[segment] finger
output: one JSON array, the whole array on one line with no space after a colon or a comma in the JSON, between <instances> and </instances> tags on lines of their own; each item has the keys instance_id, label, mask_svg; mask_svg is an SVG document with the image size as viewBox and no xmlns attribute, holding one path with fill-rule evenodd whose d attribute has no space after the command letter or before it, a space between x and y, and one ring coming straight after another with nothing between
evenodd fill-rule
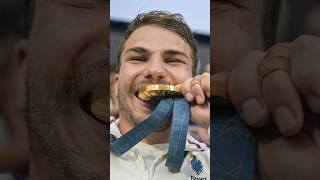
<instances>
[{"instance_id":1,"label":"finger","mask_svg":"<svg viewBox=\"0 0 320 180\"><path fill-rule=\"evenodd\" d=\"M230 73L228 89L229 89L229 95L233 103L237 109L240 113L244 120L249 126L256 127L260 127L266 124L269 119L269 112L262 96L260 80L258 76L258 66L264 56L263 52L254 51L249 53L244 59L240 65Z\"/></svg>"},{"instance_id":2,"label":"finger","mask_svg":"<svg viewBox=\"0 0 320 180\"><path fill-rule=\"evenodd\" d=\"M210 74L208 73L203 73L201 76L200 81L201 81L200 85L201 83L201 87L203 91L207 98L208 97L209 99L210 95Z\"/></svg>"},{"instance_id":3,"label":"finger","mask_svg":"<svg viewBox=\"0 0 320 180\"><path fill-rule=\"evenodd\" d=\"M298 133L301 129L303 125L303 116L302 107L298 93L291 81L290 78L286 72L281 70L276 70L271 73L263 78L262 84L262 88L263 94L265 101L269 108L272 113L273 120L274 120L280 132L284 135L290 136Z\"/></svg>"},{"instance_id":4,"label":"finger","mask_svg":"<svg viewBox=\"0 0 320 180\"><path fill-rule=\"evenodd\" d=\"M194 101L194 97L191 93L191 87L190 85L193 78L189 77L191 78L187 78L180 86L182 93L184 97L188 102L192 102Z\"/></svg>"},{"instance_id":5,"label":"finger","mask_svg":"<svg viewBox=\"0 0 320 180\"><path fill-rule=\"evenodd\" d=\"M205 127L209 127L210 123L210 102L200 105L196 105L191 107L191 116L192 120L193 120L200 126Z\"/></svg>"},{"instance_id":6,"label":"finger","mask_svg":"<svg viewBox=\"0 0 320 180\"><path fill-rule=\"evenodd\" d=\"M196 103L202 105L200 104L204 104L206 99L205 100L205 96L201 86L201 75L196 75L198 76L195 76L193 80L192 80L190 85L191 87L191 93L195 98ZM195 83L192 82L199 82L197 83L193 84Z\"/></svg>"},{"instance_id":7,"label":"finger","mask_svg":"<svg viewBox=\"0 0 320 180\"><path fill-rule=\"evenodd\" d=\"M320 113L320 70L319 72L320 67L320 63L319 59L320 57L320 38L313 36L303 35L296 39L292 44L291 72L292 80L294 84L299 91L302 96L306 101L307 106L309 107L312 112L316 114Z\"/></svg>"}]
</instances>

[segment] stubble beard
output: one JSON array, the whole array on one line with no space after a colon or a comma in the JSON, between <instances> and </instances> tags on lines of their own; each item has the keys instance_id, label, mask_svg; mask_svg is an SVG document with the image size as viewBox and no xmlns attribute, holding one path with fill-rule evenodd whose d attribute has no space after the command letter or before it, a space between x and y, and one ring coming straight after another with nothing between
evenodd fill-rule
<instances>
[{"instance_id":1,"label":"stubble beard","mask_svg":"<svg viewBox=\"0 0 320 180\"><path fill-rule=\"evenodd\" d=\"M144 121L137 117L133 115L132 110L127 102L126 97L119 87L118 88L118 94L119 92L117 99L118 97L119 107L119 113L121 113L125 116L126 120L127 120L136 126L140 123ZM156 129L155 132L163 132L170 128L171 124L171 120L169 119L168 119L159 126L160 127ZM133 88L130 88L127 93L128 94L134 94L134 92ZM147 115L146 118L148 117Z\"/></svg>"},{"instance_id":2,"label":"stubble beard","mask_svg":"<svg viewBox=\"0 0 320 180\"><path fill-rule=\"evenodd\" d=\"M36 171L40 171L44 168L50 168L50 171L44 171L51 173L45 175L50 179L54 179L58 178L65 179L103 180L107 178L91 170L86 166L86 162L83 161L80 148L76 148L73 144L71 145L66 142L61 137L54 121L56 120L52 116L65 119L65 121L72 120L72 112L67 115L68 111L72 111L72 106L66 101L56 101L52 97L51 102L46 102L38 90L39 83L36 77L40 75L30 73L27 68L26 81L26 117L29 140L31 151L31 162ZM78 87L69 83L68 87L63 86L61 91L57 89L57 97L65 90L73 90ZM80 77L74 77L80 74L73 74L68 77L73 79L65 79L65 82L75 82L74 80ZM69 94L68 96L73 94Z\"/></svg>"}]
</instances>

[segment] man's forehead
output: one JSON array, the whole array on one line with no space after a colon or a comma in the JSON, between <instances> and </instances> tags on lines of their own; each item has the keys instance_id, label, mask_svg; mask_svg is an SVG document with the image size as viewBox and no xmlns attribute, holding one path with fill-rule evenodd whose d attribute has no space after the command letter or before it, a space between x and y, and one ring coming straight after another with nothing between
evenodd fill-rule
<instances>
[{"instance_id":1,"label":"man's forehead","mask_svg":"<svg viewBox=\"0 0 320 180\"><path fill-rule=\"evenodd\" d=\"M166 49L173 49L186 51L191 53L191 47L187 44L183 38L176 33L162 27L154 25L146 25L135 30L126 41L124 45L124 49L130 48L130 47L134 46L138 46L147 48L152 48L156 47Z\"/></svg>"}]
</instances>

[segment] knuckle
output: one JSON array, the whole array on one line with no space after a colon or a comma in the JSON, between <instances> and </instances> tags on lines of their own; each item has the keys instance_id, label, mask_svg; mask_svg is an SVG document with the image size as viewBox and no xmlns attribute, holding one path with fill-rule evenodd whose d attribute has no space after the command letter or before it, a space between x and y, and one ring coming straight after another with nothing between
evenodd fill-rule
<instances>
[{"instance_id":1,"label":"knuckle","mask_svg":"<svg viewBox=\"0 0 320 180\"><path fill-rule=\"evenodd\" d=\"M198 93L202 92L202 87L201 89L200 85L196 84L198 85L194 85L192 88L192 90L194 93Z\"/></svg>"},{"instance_id":2,"label":"knuckle","mask_svg":"<svg viewBox=\"0 0 320 180\"><path fill-rule=\"evenodd\" d=\"M266 91L275 91L273 90L278 89L282 87L283 86L283 82L280 78L279 80L279 76L282 76L284 72L280 71L275 71L264 78L263 81L264 86L263 86Z\"/></svg>"},{"instance_id":3,"label":"knuckle","mask_svg":"<svg viewBox=\"0 0 320 180\"><path fill-rule=\"evenodd\" d=\"M293 44L294 44L293 48L296 49L302 49L310 47L308 46L313 46L311 42L312 42L314 41L314 37L310 35L302 35L297 38L295 40Z\"/></svg>"},{"instance_id":4,"label":"knuckle","mask_svg":"<svg viewBox=\"0 0 320 180\"><path fill-rule=\"evenodd\" d=\"M203 72L205 73L202 73L202 75L207 77L211 75L207 72Z\"/></svg>"}]
</instances>

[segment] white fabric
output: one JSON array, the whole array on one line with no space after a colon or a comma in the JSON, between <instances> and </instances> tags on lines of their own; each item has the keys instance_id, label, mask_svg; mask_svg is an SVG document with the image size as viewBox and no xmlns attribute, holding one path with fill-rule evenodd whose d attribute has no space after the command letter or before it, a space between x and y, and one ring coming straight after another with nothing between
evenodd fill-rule
<instances>
[{"instance_id":1,"label":"white fabric","mask_svg":"<svg viewBox=\"0 0 320 180\"><path fill-rule=\"evenodd\" d=\"M110 153L110 180L128 180L126 179L134 180L187 180L185 179L194 180L210 180L210 149L203 143L199 142L189 135L188 134L185 151L188 151L179 173L171 173L165 165L168 147L168 143L162 144L149 145L142 142L139 143L124 154L120 156L116 156ZM110 129L110 134L116 138L119 138L121 135L120 131L118 127L118 121L111 117L110 122L111 122ZM196 159L200 161L203 166L203 170L199 174L194 170L192 169L191 160Z\"/></svg>"}]
</instances>

